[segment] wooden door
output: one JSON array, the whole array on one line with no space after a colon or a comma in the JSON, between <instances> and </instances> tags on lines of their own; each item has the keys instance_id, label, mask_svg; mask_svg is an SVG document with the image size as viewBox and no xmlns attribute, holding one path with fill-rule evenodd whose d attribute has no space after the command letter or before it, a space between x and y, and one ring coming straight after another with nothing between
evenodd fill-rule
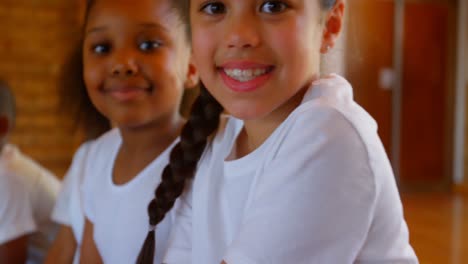
<instances>
[{"instance_id":1,"label":"wooden door","mask_svg":"<svg viewBox=\"0 0 468 264\"><path fill-rule=\"evenodd\" d=\"M455 43L456 17L454 1L430 0L407 0L405 4L404 25L403 60L401 115L400 132L400 184L403 188L416 189L448 189L451 182L451 166L452 102L454 58ZM392 90L382 85L382 77L393 68L394 12L394 0L348 0L348 8L347 61L347 77L354 86L356 100L375 118L379 125L379 133L389 156L392 152Z\"/></svg>"},{"instance_id":2,"label":"wooden door","mask_svg":"<svg viewBox=\"0 0 468 264\"><path fill-rule=\"evenodd\" d=\"M451 146L452 122L451 91L449 87L454 86L453 78L454 66L453 55L450 51L455 49L454 33L456 28L456 15L449 1L409 1L405 5L404 50L402 103L401 144L401 178L409 185L423 185L444 186L450 182L451 174Z\"/></svg>"}]
</instances>

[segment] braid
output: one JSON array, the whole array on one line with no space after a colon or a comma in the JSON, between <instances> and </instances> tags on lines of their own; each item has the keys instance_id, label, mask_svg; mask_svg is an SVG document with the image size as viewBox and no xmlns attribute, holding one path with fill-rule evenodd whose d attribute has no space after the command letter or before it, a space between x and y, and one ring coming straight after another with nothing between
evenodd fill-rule
<instances>
[{"instance_id":1,"label":"braid","mask_svg":"<svg viewBox=\"0 0 468 264\"><path fill-rule=\"evenodd\" d=\"M207 138L218 128L219 122L219 117L224 108L220 105L216 100L206 89L202 83L201 85L200 94L195 101L192 107L189 119L182 129L180 140L173 148L170 154L170 159L169 163L163 170L161 182L155 192L155 198L150 202L148 207L149 221L151 227L147 237L138 257L137 264L146 264L153 263L155 248L155 232L154 227L163 220L167 212L171 210L176 200L182 193L185 187L186 182L194 177L197 165L207 143Z\"/></svg>"}]
</instances>

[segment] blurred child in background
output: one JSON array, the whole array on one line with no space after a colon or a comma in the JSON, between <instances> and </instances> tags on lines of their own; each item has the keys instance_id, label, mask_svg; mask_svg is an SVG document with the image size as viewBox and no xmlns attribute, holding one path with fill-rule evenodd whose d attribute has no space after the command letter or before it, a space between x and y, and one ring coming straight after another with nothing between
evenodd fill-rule
<instances>
[{"instance_id":1,"label":"blurred child in background","mask_svg":"<svg viewBox=\"0 0 468 264\"><path fill-rule=\"evenodd\" d=\"M9 136L14 127L15 121L15 99L13 93L5 83L0 82L0 263L42 263L45 254L56 232L57 226L49 219L60 185L58 179L49 171L19 151L17 147L7 142Z\"/></svg>"}]
</instances>

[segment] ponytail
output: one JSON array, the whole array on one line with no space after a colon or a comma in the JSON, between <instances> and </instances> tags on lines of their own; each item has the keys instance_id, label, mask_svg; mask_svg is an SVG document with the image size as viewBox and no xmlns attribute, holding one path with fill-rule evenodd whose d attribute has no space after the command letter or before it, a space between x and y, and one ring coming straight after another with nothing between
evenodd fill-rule
<instances>
[{"instance_id":1,"label":"ponytail","mask_svg":"<svg viewBox=\"0 0 468 264\"><path fill-rule=\"evenodd\" d=\"M209 136L213 134L218 127L220 115L224 109L206 89L201 83L200 94L193 104L188 121L183 127L179 142L171 149L169 164L163 169L161 182L155 192L155 197L149 204L148 209L150 229L137 260L137 264L152 264L156 247L155 242L155 228L157 224L161 222L174 205L175 201L183 192L187 181L191 180L194 176L198 162L205 148Z\"/></svg>"}]
</instances>

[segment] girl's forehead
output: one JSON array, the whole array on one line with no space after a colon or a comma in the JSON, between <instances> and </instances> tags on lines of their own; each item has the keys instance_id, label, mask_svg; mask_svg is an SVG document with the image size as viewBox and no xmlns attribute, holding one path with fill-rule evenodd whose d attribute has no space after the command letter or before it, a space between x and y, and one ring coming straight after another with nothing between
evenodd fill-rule
<instances>
[{"instance_id":1,"label":"girl's forehead","mask_svg":"<svg viewBox=\"0 0 468 264\"><path fill-rule=\"evenodd\" d=\"M140 0L136 1L132 0L96 0L89 11L88 18L86 22L87 28L92 27L100 27L109 24L134 23L135 24L156 24L169 27L173 26L176 21L176 13L171 4L170 0Z\"/></svg>"}]
</instances>

